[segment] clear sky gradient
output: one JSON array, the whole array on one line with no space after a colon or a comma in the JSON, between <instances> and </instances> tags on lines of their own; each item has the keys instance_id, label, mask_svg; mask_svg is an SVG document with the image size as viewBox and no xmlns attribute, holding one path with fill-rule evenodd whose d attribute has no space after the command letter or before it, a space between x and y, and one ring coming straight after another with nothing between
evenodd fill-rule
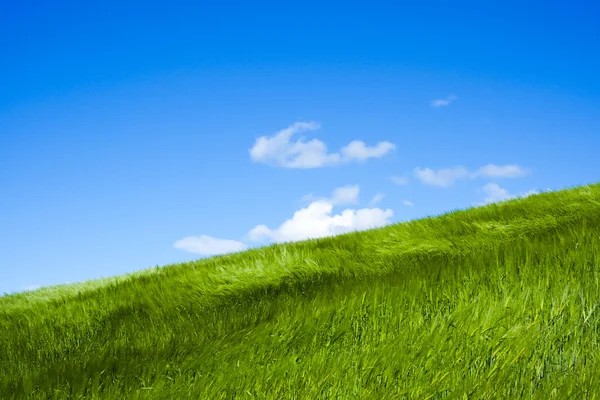
<instances>
[{"instance_id":1,"label":"clear sky gradient","mask_svg":"<svg viewBox=\"0 0 600 400\"><path fill-rule=\"evenodd\" d=\"M335 3L309 2L164 2L160 5L134 2L17 1L0 4L0 168L0 293L115 275L269 243L327 235L427 216L549 189L553 190L600 181L600 7L593 1L551 2L399 2Z\"/></svg>"}]
</instances>

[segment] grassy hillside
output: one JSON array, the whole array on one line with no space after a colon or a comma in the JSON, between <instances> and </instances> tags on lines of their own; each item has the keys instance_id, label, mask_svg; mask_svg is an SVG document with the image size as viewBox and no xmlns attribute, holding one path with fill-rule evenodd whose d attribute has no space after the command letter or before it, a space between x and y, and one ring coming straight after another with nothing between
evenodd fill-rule
<instances>
[{"instance_id":1,"label":"grassy hillside","mask_svg":"<svg viewBox=\"0 0 600 400\"><path fill-rule=\"evenodd\" d=\"M22 398L91 399L339 399L569 399L600 398L600 283L600 184L559 191L367 231L298 243L272 246L185 264L158 268L119 278L50 288L0 298L0 399Z\"/></svg>"}]
</instances>

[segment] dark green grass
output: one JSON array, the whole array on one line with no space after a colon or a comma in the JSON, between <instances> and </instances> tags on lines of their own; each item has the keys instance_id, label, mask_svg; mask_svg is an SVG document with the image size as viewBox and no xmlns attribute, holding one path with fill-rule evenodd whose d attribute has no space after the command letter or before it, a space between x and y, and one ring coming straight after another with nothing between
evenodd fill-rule
<instances>
[{"instance_id":1,"label":"dark green grass","mask_svg":"<svg viewBox=\"0 0 600 400\"><path fill-rule=\"evenodd\" d=\"M50 288L0 298L0 399L20 398L293 399L521 399L567 399L600 398L600 266L600 183L382 228L325 239L273 246L186 264L148 270L125 277Z\"/></svg>"}]
</instances>

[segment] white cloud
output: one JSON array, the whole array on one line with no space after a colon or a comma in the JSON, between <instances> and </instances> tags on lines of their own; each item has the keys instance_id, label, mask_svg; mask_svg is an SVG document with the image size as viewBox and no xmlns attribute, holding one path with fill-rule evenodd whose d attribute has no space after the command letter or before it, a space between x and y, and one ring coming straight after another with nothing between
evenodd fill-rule
<instances>
[{"instance_id":1,"label":"white cloud","mask_svg":"<svg viewBox=\"0 0 600 400\"><path fill-rule=\"evenodd\" d=\"M494 183L488 183L481 189L486 196L484 200L484 204L502 201L514 198L514 196L510 194L508 190L499 186L498 184Z\"/></svg>"},{"instance_id":2,"label":"white cloud","mask_svg":"<svg viewBox=\"0 0 600 400\"><path fill-rule=\"evenodd\" d=\"M464 167L455 167L453 168L442 169L435 171L430 168L416 168L414 172L417 178L425 184L442 187L448 187L454 184L456 180L470 176L468 172Z\"/></svg>"},{"instance_id":3,"label":"white cloud","mask_svg":"<svg viewBox=\"0 0 600 400\"><path fill-rule=\"evenodd\" d=\"M332 214L334 205L342 203L335 203L335 199L353 200L357 199L358 191L358 186L356 186L356 197L352 191L352 196L339 196L340 189L336 190L330 199L318 200L313 202L306 207L296 211L292 217L281 224L278 228L272 229L264 225L258 225L248 233L248 238L253 241L258 241L269 239L275 242L282 242L304 240L304 239L325 237L347 232L379 227L388 224L393 215L392 209L383 210L379 208L347 209L338 214Z\"/></svg>"},{"instance_id":4,"label":"white cloud","mask_svg":"<svg viewBox=\"0 0 600 400\"><path fill-rule=\"evenodd\" d=\"M431 101L430 104L432 107L437 108L447 106L458 99L458 97L453 95L450 95L445 98L437 99Z\"/></svg>"},{"instance_id":5,"label":"white cloud","mask_svg":"<svg viewBox=\"0 0 600 400\"><path fill-rule=\"evenodd\" d=\"M480 189L484 192L485 196L483 203L474 203L477 205L483 205L503 201L513 199L519 197L527 197L539 193L537 190L533 189L523 193L519 195L514 195L510 193L507 189L501 187L495 183L489 183L484 186Z\"/></svg>"},{"instance_id":6,"label":"white cloud","mask_svg":"<svg viewBox=\"0 0 600 400\"><path fill-rule=\"evenodd\" d=\"M311 193L303 196L301 201L310 203L318 201L324 201L334 204L332 205L354 204L358 202L359 189L358 185L346 185L348 186L341 187L334 190L330 198L324 197L319 197L315 196Z\"/></svg>"},{"instance_id":7,"label":"white cloud","mask_svg":"<svg viewBox=\"0 0 600 400\"><path fill-rule=\"evenodd\" d=\"M333 191L330 201L333 205L354 204L358 202L359 189L359 185L354 185L348 186L338 188Z\"/></svg>"},{"instance_id":8,"label":"white cloud","mask_svg":"<svg viewBox=\"0 0 600 400\"><path fill-rule=\"evenodd\" d=\"M499 166L493 164L489 164L485 166L480 168L479 168L475 174L477 176L491 177L498 178L517 178L525 175L529 172L517 165L510 164Z\"/></svg>"},{"instance_id":9,"label":"white cloud","mask_svg":"<svg viewBox=\"0 0 600 400\"><path fill-rule=\"evenodd\" d=\"M250 231L249 237L253 240L271 239L276 242L293 241L330 236L346 232L361 230L378 227L388 224L394 212L390 209L384 210L377 208L367 209L347 209L336 215L332 215L333 204L322 201L312 203L307 207L295 212L292 218L287 220L276 229L271 229L264 225L259 225Z\"/></svg>"},{"instance_id":10,"label":"white cloud","mask_svg":"<svg viewBox=\"0 0 600 400\"><path fill-rule=\"evenodd\" d=\"M481 177L486 178L515 178L522 177L530 172L517 165L509 164L500 166L492 164L488 164L480 168L475 172L470 172L462 166L458 166L451 168L440 169L436 171L430 168L416 168L414 171L416 177L424 183L432 186L447 187L452 186L457 180L469 178L473 179Z\"/></svg>"},{"instance_id":11,"label":"white cloud","mask_svg":"<svg viewBox=\"0 0 600 400\"><path fill-rule=\"evenodd\" d=\"M527 197L531 195L539 194L539 191L535 189L533 189L528 191L524 193L523 193L517 197Z\"/></svg>"},{"instance_id":12,"label":"white cloud","mask_svg":"<svg viewBox=\"0 0 600 400\"><path fill-rule=\"evenodd\" d=\"M395 145L387 141L381 142L372 147L367 146L363 141L356 141L356 139L341 149L342 159L343 161L348 162L355 160L359 161L363 161L369 158L381 158L389 152L395 149Z\"/></svg>"},{"instance_id":13,"label":"white cloud","mask_svg":"<svg viewBox=\"0 0 600 400\"><path fill-rule=\"evenodd\" d=\"M311 193L310 194L304 195L301 199L302 202L311 202L317 199L318 198Z\"/></svg>"},{"instance_id":14,"label":"white cloud","mask_svg":"<svg viewBox=\"0 0 600 400\"><path fill-rule=\"evenodd\" d=\"M271 236L272 235L272 231L265 225L260 224L251 230L250 230L247 236L248 239L255 242L260 241Z\"/></svg>"},{"instance_id":15,"label":"white cloud","mask_svg":"<svg viewBox=\"0 0 600 400\"><path fill-rule=\"evenodd\" d=\"M379 158L395 149L395 145L387 141L381 142L371 148L361 141L353 141L341 149L341 153L329 153L326 144L316 138L305 142L303 136L294 141L293 136L299 133L318 130L321 126L315 122L297 122L286 128L277 132L271 137L263 136L257 139L254 145L249 151L252 160L260 163L289 168L314 168L356 161L363 161L370 158Z\"/></svg>"},{"instance_id":16,"label":"white cloud","mask_svg":"<svg viewBox=\"0 0 600 400\"><path fill-rule=\"evenodd\" d=\"M412 202L405 200L403 201L403 205L408 206L413 206L414 204Z\"/></svg>"},{"instance_id":17,"label":"white cloud","mask_svg":"<svg viewBox=\"0 0 600 400\"><path fill-rule=\"evenodd\" d=\"M202 235L197 237L186 237L174 243L174 247L180 249L190 252L205 255L214 255L235 252L244 250L248 247L245 243L239 241L214 238L206 235Z\"/></svg>"},{"instance_id":18,"label":"white cloud","mask_svg":"<svg viewBox=\"0 0 600 400\"><path fill-rule=\"evenodd\" d=\"M381 193L377 193L372 199L370 202L370 203L374 205L375 204L379 203L385 196L385 195Z\"/></svg>"},{"instance_id":19,"label":"white cloud","mask_svg":"<svg viewBox=\"0 0 600 400\"><path fill-rule=\"evenodd\" d=\"M397 185L404 185L408 184L408 179L403 177L392 176L390 179Z\"/></svg>"}]
</instances>

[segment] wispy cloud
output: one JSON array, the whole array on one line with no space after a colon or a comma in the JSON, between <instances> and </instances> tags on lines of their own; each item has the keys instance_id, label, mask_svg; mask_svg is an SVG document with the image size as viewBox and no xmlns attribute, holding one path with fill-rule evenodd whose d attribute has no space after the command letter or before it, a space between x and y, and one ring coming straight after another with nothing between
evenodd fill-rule
<instances>
[{"instance_id":1,"label":"wispy cloud","mask_svg":"<svg viewBox=\"0 0 600 400\"><path fill-rule=\"evenodd\" d=\"M323 197L315 196L311 193L306 195L302 197L302 201L311 203L318 201L323 201L328 202L334 205L355 204L358 202L359 189L359 185L348 185L335 189L330 197Z\"/></svg>"},{"instance_id":2,"label":"wispy cloud","mask_svg":"<svg viewBox=\"0 0 600 400\"><path fill-rule=\"evenodd\" d=\"M474 203L474 205L483 205L503 201L512 199L520 197L527 197L539 193L537 190L533 189L523 193L519 195L515 195L511 194L508 190L502 187L495 183L488 183L479 190L484 193L485 197L483 201L484 202Z\"/></svg>"},{"instance_id":3,"label":"wispy cloud","mask_svg":"<svg viewBox=\"0 0 600 400\"><path fill-rule=\"evenodd\" d=\"M485 165L487 166L479 168L475 174L475 176L480 176L498 178L516 178L521 177L527 175L529 171L517 165L511 164L500 166L492 164Z\"/></svg>"},{"instance_id":4,"label":"wispy cloud","mask_svg":"<svg viewBox=\"0 0 600 400\"><path fill-rule=\"evenodd\" d=\"M466 168L458 166L459 167L441 169L437 171L430 168L416 168L414 172L416 177L422 182L429 185L442 187L445 188L454 184L456 180L469 177L469 173Z\"/></svg>"},{"instance_id":5,"label":"wispy cloud","mask_svg":"<svg viewBox=\"0 0 600 400\"><path fill-rule=\"evenodd\" d=\"M408 184L408 182L409 182L407 178L403 177L392 176L390 179L391 179L393 183L400 186Z\"/></svg>"},{"instance_id":6,"label":"wispy cloud","mask_svg":"<svg viewBox=\"0 0 600 400\"><path fill-rule=\"evenodd\" d=\"M372 204L373 205L379 203L385 196L385 195L381 193L378 193L371 199L370 204Z\"/></svg>"},{"instance_id":7,"label":"wispy cloud","mask_svg":"<svg viewBox=\"0 0 600 400\"><path fill-rule=\"evenodd\" d=\"M484 202L485 204L490 203L502 201L514 198L514 196L510 194L508 190L499 186L498 184L494 183L489 183L480 189L484 192L485 196Z\"/></svg>"},{"instance_id":8,"label":"wispy cloud","mask_svg":"<svg viewBox=\"0 0 600 400\"><path fill-rule=\"evenodd\" d=\"M437 108L442 107L448 106L449 105L453 102L459 99L458 98L458 97L454 95L451 95L444 98L436 99L435 99L430 102L431 107Z\"/></svg>"},{"instance_id":9,"label":"wispy cloud","mask_svg":"<svg viewBox=\"0 0 600 400\"><path fill-rule=\"evenodd\" d=\"M329 153L325 143L315 138L306 142L303 137L294 140L295 134L318 130L321 126L315 122L297 122L286 128L277 132L272 136L263 136L257 139L254 145L249 151L251 159L255 162L287 168L315 168L327 166L338 165L345 163L364 161L370 158L380 158L395 149L395 144L386 141L380 142L373 146L368 146L362 141L356 140L351 142L340 150L340 152Z\"/></svg>"},{"instance_id":10,"label":"wispy cloud","mask_svg":"<svg viewBox=\"0 0 600 400\"><path fill-rule=\"evenodd\" d=\"M471 172L464 167L460 166L449 168L440 169L436 171L430 168L416 168L414 171L415 176L422 182L429 185L446 188L451 186L457 181L461 179L490 178L518 178L527 175L529 171L517 165L512 164L500 165L489 164L478 169L474 172Z\"/></svg>"},{"instance_id":11,"label":"wispy cloud","mask_svg":"<svg viewBox=\"0 0 600 400\"><path fill-rule=\"evenodd\" d=\"M521 194L518 196L516 197L527 197L533 195L541 193L536 189L531 189L533 190L530 190Z\"/></svg>"},{"instance_id":12,"label":"wispy cloud","mask_svg":"<svg viewBox=\"0 0 600 400\"><path fill-rule=\"evenodd\" d=\"M403 201L403 205L411 207L411 206L415 206L414 205L412 202L405 200Z\"/></svg>"},{"instance_id":13,"label":"wispy cloud","mask_svg":"<svg viewBox=\"0 0 600 400\"><path fill-rule=\"evenodd\" d=\"M335 205L354 204L358 203L359 189L359 185L350 185L335 189L333 192L330 200L331 204Z\"/></svg>"},{"instance_id":14,"label":"wispy cloud","mask_svg":"<svg viewBox=\"0 0 600 400\"><path fill-rule=\"evenodd\" d=\"M189 236L175 242L174 245L175 248L202 255L214 255L235 252L245 250L248 246L242 242L234 240L218 239L206 235L202 235L197 237Z\"/></svg>"},{"instance_id":15,"label":"wispy cloud","mask_svg":"<svg viewBox=\"0 0 600 400\"><path fill-rule=\"evenodd\" d=\"M372 158L380 158L395 149L395 145L386 141L377 143L375 146L369 147L362 141L355 140L351 142L346 146L341 149L342 160L343 162L362 161Z\"/></svg>"}]
</instances>

